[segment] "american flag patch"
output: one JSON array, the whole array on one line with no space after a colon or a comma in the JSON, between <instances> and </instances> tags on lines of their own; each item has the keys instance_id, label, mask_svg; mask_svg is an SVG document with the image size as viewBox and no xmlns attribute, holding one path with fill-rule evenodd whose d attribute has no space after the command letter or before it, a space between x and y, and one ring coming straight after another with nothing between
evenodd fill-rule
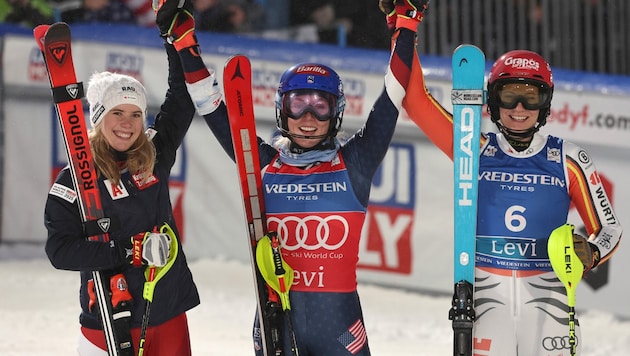
<instances>
[{"instance_id":1,"label":"american flag patch","mask_svg":"<svg viewBox=\"0 0 630 356\"><path fill-rule=\"evenodd\" d=\"M367 338L365 330L363 325L361 319L359 319L350 326L348 330L338 337L338 341L351 353L354 355L360 351L366 343Z\"/></svg>"}]
</instances>

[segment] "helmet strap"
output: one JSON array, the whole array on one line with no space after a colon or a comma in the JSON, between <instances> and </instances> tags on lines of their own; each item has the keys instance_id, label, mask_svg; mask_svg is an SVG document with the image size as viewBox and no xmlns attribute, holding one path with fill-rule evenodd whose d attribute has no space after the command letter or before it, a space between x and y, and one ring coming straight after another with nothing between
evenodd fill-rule
<instances>
[{"instance_id":1,"label":"helmet strap","mask_svg":"<svg viewBox=\"0 0 630 356\"><path fill-rule=\"evenodd\" d=\"M489 105L487 107L487 111L490 115L491 120L494 122L498 129L508 140L512 147L518 151L526 150L529 145L534 134L540 130L540 128L546 124L546 119L550 112L548 108L540 110L538 119L535 125L527 130L519 131L512 130L506 127L500 122L499 115L499 109L497 105ZM522 140L528 138L530 140ZM517 145L512 143L517 142ZM524 143L527 146L523 147Z\"/></svg>"},{"instance_id":2,"label":"helmet strap","mask_svg":"<svg viewBox=\"0 0 630 356\"><path fill-rule=\"evenodd\" d=\"M312 147L308 148L303 147L294 142L293 139L294 136L300 136L298 135L293 135L289 133L287 136L290 140L289 151L298 154L303 153L315 150L329 150L335 148L334 138L330 136L325 136L323 140L318 144Z\"/></svg>"},{"instance_id":3,"label":"helmet strap","mask_svg":"<svg viewBox=\"0 0 630 356\"><path fill-rule=\"evenodd\" d=\"M342 119L341 116L331 120L331 125L329 130L326 134L309 136L293 133L288 130L288 123L289 118L281 113L280 110L276 109L276 118L277 128L283 136L289 138L290 142L289 150L293 153L302 153L315 150L326 150L335 148L335 138ZM305 148L293 142L295 138L317 140L321 140L321 142L310 148ZM332 124L337 123L336 126Z\"/></svg>"},{"instance_id":4,"label":"helmet strap","mask_svg":"<svg viewBox=\"0 0 630 356\"><path fill-rule=\"evenodd\" d=\"M512 130L504 126L500 121L496 120L495 123L499 130L506 138L512 147L519 152L524 150L528 148L534 134L539 131L541 125L537 124L530 128L526 130L522 131L518 131Z\"/></svg>"},{"instance_id":5,"label":"helmet strap","mask_svg":"<svg viewBox=\"0 0 630 356\"><path fill-rule=\"evenodd\" d=\"M526 150L530 145L532 141L530 136L530 139L526 141L521 141L515 140L507 136L506 135L507 140L511 147L515 149L517 152L521 152Z\"/></svg>"}]
</instances>

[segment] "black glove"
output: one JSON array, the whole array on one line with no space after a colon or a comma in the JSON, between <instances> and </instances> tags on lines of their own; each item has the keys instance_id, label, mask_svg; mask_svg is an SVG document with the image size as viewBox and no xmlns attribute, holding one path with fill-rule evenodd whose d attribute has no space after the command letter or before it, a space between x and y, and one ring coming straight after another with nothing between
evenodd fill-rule
<instances>
[{"instance_id":1,"label":"black glove","mask_svg":"<svg viewBox=\"0 0 630 356\"><path fill-rule=\"evenodd\" d=\"M430 0L379 0L379 7L386 16L388 28L392 30L399 28L406 28L416 32L418 23L422 21L424 14L428 7Z\"/></svg>"},{"instance_id":2,"label":"black glove","mask_svg":"<svg viewBox=\"0 0 630 356\"><path fill-rule=\"evenodd\" d=\"M159 0L156 10L156 23L160 31L160 35L166 39L168 43L173 44L177 51L187 48L199 46L194 32L195 28L195 24L191 0Z\"/></svg>"},{"instance_id":3,"label":"black glove","mask_svg":"<svg viewBox=\"0 0 630 356\"><path fill-rule=\"evenodd\" d=\"M597 266L599 262L600 258L600 254L599 250L596 245L591 243L584 237L580 235L574 233L573 236L574 250L576 254L584 266L584 273Z\"/></svg>"},{"instance_id":4,"label":"black glove","mask_svg":"<svg viewBox=\"0 0 630 356\"><path fill-rule=\"evenodd\" d=\"M175 15L182 10L187 11L192 14L193 12L193 6L191 0L153 0L153 8L156 13L156 24L160 30L161 36L166 37L170 32L170 28L173 22Z\"/></svg>"}]
</instances>

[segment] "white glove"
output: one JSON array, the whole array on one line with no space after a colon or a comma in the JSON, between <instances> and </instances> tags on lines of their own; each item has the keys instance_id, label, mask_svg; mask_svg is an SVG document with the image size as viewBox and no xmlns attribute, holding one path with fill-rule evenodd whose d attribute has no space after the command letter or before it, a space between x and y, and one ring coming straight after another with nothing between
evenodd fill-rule
<instances>
[{"instance_id":1,"label":"white glove","mask_svg":"<svg viewBox=\"0 0 630 356\"><path fill-rule=\"evenodd\" d=\"M215 111L219 105L222 99L222 95L219 89L218 83L216 81L214 72L212 70L211 75L201 80L191 84L187 83L186 84L189 94L197 110L197 113L202 116L209 114Z\"/></svg>"},{"instance_id":2,"label":"white glove","mask_svg":"<svg viewBox=\"0 0 630 356\"><path fill-rule=\"evenodd\" d=\"M170 249L171 239L169 235L165 233L149 232L142 234L138 234L132 237L133 249L132 264L135 266L147 265L157 267L162 267L166 265L170 254Z\"/></svg>"}]
</instances>

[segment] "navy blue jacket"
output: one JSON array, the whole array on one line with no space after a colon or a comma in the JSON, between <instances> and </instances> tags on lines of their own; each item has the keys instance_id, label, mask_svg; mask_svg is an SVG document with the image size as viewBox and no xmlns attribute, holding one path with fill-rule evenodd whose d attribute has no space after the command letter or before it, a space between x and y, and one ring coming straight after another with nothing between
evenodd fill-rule
<instances>
[{"instance_id":1,"label":"navy blue jacket","mask_svg":"<svg viewBox=\"0 0 630 356\"><path fill-rule=\"evenodd\" d=\"M169 177L176 158L176 151L181 144L194 116L194 107L186 89L182 67L176 51L170 45L166 45L169 64L169 88L153 127L157 132L153 139L157 154L157 161L153 172L159 182L140 190L127 172L120 178L130 196L121 199L113 200L107 190L102 175L98 180L104 215L120 221L119 228L108 234L113 243L87 241L76 201L72 203L49 193L45 208L45 225L49 233L45 248L48 257L55 268L81 272L80 302L82 310L80 321L83 326L101 330L99 315L88 309L88 297L86 286L92 270L104 271L107 275L123 272L133 298L132 327L140 327L145 307L142 293L145 280L143 267L133 267L121 252L132 236L141 232L150 231L155 227L167 222L179 237L173 214L169 193ZM199 296L180 243L179 251L173 266L156 285L150 316L150 325L158 325L200 304ZM56 178L56 183L74 190L69 168L65 167Z\"/></svg>"}]
</instances>

